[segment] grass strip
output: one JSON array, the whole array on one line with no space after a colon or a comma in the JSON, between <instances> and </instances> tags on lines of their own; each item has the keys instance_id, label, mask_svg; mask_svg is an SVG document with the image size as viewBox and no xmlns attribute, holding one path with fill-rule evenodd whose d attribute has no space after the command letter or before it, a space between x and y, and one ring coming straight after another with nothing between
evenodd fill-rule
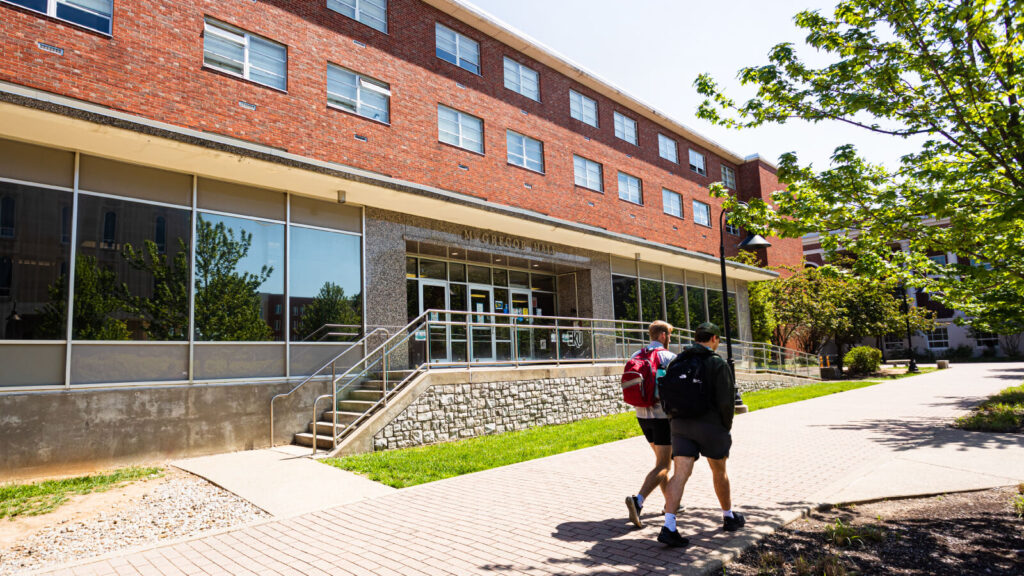
<instances>
[{"instance_id":1,"label":"grass strip","mask_svg":"<svg viewBox=\"0 0 1024 576\"><path fill-rule=\"evenodd\" d=\"M546 426L525 430L421 447L377 452L323 460L327 464L363 475L375 481L397 488L401 488L570 451L641 435L634 413L629 412L566 424ZM807 384L791 388L753 392L742 395L751 411L873 385L881 383L876 381L835 381Z\"/></svg>"},{"instance_id":2,"label":"grass strip","mask_svg":"<svg viewBox=\"0 0 1024 576\"><path fill-rule=\"evenodd\" d=\"M1024 385L1007 388L985 400L970 414L959 418L955 421L954 426L966 430L994 432L1015 432L1024 430Z\"/></svg>"},{"instance_id":3,"label":"grass strip","mask_svg":"<svg viewBox=\"0 0 1024 576\"><path fill-rule=\"evenodd\" d=\"M112 471L108 473L57 480L51 480L28 484L8 484L0 485L0 519L7 518L11 519L23 515L33 516L48 513L67 501L70 496L105 491L132 481L162 476L163 472L161 468L150 468L130 467Z\"/></svg>"}]
</instances>

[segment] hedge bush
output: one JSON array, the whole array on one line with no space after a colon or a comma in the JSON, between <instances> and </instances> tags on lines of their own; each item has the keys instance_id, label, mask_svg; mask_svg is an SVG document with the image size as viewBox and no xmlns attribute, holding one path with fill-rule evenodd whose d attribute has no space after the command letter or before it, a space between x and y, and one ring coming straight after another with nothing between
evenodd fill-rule
<instances>
[{"instance_id":1,"label":"hedge bush","mask_svg":"<svg viewBox=\"0 0 1024 576\"><path fill-rule=\"evenodd\" d=\"M844 357L844 363L848 368L850 373L862 375L870 374L878 371L881 363L882 355L881 351L875 348L866 346L859 346L850 350Z\"/></svg>"}]
</instances>

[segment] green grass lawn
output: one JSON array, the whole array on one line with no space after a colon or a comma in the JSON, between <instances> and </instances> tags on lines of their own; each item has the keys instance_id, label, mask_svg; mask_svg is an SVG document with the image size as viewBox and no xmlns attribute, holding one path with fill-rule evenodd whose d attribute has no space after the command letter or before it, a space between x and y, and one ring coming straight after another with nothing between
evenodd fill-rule
<instances>
[{"instance_id":1,"label":"green grass lawn","mask_svg":"<svg viewBox=\"0 0 1024 576\"><path fill-rule=\"evenodd\" d=\"M524 431L493 435L423 447L377 452L332 459L324 459L324 463L361 474L373 480L397 488L401 488L574 450L641 435L634 413L630 412L567 424L539 427ZM752 411L878 384L877 380L865 381L817 382L792 388L754 392L743 395L744 401Z\"/></svg>"},{"instance_id":2,"label":"green grass lawn","mask_svg":"<svg viewBox=\"0 0 1024 576\"><path fill-rule=\"evenodd\" d=\"M1024 385L1007 388L997 394L990 397L976 408L971 414L958 418L954 425L959 428L967 430L998 432L1014 432L1024 430Z\"/></svg>"},{"instance_id":3,"label":"green grass lawn","mask_svg":"<svg viewBox=\"0 0 1024 576\"><path fill-rule=\"evenodd\" d=\"M105 474L85 476L60 480L52 480L28 484L0 484L0 519L11 518L22 515L39 515L52 511L68 500L69 496L100 492L137 480L161 476L164 471L160 468L144 468L133 467L116 470Z\"/></svg>"}]
</instances>

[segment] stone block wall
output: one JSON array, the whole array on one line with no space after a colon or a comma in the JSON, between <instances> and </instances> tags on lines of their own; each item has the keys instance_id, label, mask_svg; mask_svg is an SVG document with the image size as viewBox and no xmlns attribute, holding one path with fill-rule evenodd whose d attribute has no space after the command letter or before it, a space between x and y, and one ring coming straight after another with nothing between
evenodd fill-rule
<instances>
[{"instance_id":1,"label":"stone block wall","mask_svg":"<svg viewBox=\"0 0 1024 576\"><path fill-rule=\"evenodd\" d=\"M374 450L383 450L408 447L531 428L536 426L565 423L633 410L621 400L620 375L605 375L514 381L503 381L434 385L374 437Z\"/></svg>"}]
</instances>

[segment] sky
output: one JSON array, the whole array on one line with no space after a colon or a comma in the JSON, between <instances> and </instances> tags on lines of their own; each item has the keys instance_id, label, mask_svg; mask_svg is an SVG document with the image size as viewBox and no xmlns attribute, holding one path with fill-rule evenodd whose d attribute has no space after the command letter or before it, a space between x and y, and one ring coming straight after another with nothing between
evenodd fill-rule
<instances>
[{"instance_id":1,"label":"sky","mask_svg":"<svg viewBox=\"0 0 1024 576\"><path fill-rule=\"evenodd\" d=\"M812 162L817 169L827 169L834 148L852 142L869 160L895 166L900 156L916 149L913 143L834 122L814 123L798 122L739 131L716 127L695 117L701 100L692 83L700 73L709 72L735 101L742 101L755 94L750 87L741 87L736 77L741 67L767 64L770 47L782 42L793 42L800 55L815 65L828 61L803 43L804 34L793 24L793 16L805 9L818 9L830 15L835 2L824 0L721 0L711 3L688 0L462 0L473 5L627 93L742 157L757 154L775 164L782 153L795 152L802 163Z\"/></svg>"}]
</instances>

